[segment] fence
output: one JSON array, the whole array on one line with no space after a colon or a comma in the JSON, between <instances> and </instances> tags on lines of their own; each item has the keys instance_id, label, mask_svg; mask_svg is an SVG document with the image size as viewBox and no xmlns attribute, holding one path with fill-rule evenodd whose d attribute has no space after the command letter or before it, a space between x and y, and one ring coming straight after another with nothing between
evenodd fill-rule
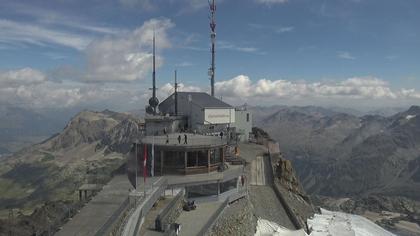
<instances>
[{"instance_id":1,"label":"fence","mask_svg":"<svg viewBox=\"0 0 420 236\"><path fill-rule=\"evenodd\" d=\"M198 235L203 235L203 236L208 234L212 228L214 224L223 212L228 205L230 200L228 197L217 210L210 218L203 228L200 231Z\"/></svg>"},{"instance_id":2,"label":"fence","mask_svg":"<svg viewBox=\"0 0 420 236\"><path fill-rule=\"evenodd\" d=\"M150 195L145 197L143 202L140 203L131 215L128 220L129 221L131 217L135 217L133 219L135 223L134 228L132 224L129 225L127 224L124 229L123 235L138 235L142 222L143 218L150 210L153 206L154 204L164 192L167 187L168 183L166 177L165 179L161 179L157 182L160 182L158 189L157 189Z\"/></svg>"},{"instance_id":3,"label":"fence","mask_svg":"<svg viewBox=\"0 0 420 236\"><path fill-rule=\"evenodd\" d=\"M123 214L127 209L128 205L129 205L129 201L128 196L124 201L119 207L111 216L100 229L96 232L95 236L105 235L108 232L112 231L113 225L118 225L118 219L121 219Z\"/></svg>"},{"instance_id":4,"label":"fence","mask_svg":"<svg viewBox=\"0 0 420 236\"><path fill-rule=\"evenodd\" d=\"M183 190L178 193L164 209L162 209L156 218L155 222L156 230L162 231L166 231L170 225L174 222L179 215L182 210L183 199L184 199L185 194L185 190ZM179 206L181 200L181 206L180 209L177 209L180 205Z\"/></svg>"}]
</instances>

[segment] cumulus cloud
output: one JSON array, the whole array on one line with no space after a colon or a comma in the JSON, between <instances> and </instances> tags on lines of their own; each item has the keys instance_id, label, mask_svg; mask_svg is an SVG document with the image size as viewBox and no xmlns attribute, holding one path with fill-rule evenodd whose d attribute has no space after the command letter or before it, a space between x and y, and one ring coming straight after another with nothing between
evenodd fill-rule
<instances>
[{"instance_id":1,"label":"cumulus cloud","mask_svg":"<svg viewBox=\"0 0 420 236\"><path fill-rule=\"evenodd\" d=\"M86 77L88 81L131 81L145 78L152 68L152 42L154 31L156 36L157 53L166 48L172 47L168 38L167 31L175 25L170 20L165 18L147 20L141 27L136 29L132 32L114 37L109 37L102 39L93 41L87 48L86 52L88 64L87 65L87 75ZM162 58L157 56L157 67L162 66Z\"/></svg>"},{"instance_id":2,"label":"cumulus cloud","mask_svg":"<svg viewBox=\"0 0 420 236\"><path fill-rule=\"evenodd\" d=\"M0 72L0 105L10 105L31 108L62 108L78 106L87 106L97 104L108 104L111 106L118 102L120 106L124 106L131 96L140 96L147 92L141 88L145 86L133 86L132 84L120 83L119 84L113 83L95 84L79 82L70 80L54 81L48 80L47 76L42 72L31 68L25 68L23 69Z\"/></svg>"},{"instance_id":3,"label":"cumulus cloud","mask_svg":"<svg viewBox=\"0 0 420 236\"><path fill-rule=\"evenodd\" d=\"M338 81L309 82L303 81L277 80L261 79L253 82L247 75L240 75L228 80L215 83L217 97L221 96L227 101L239 105L245 102L256 105L283 104L301 105L305 104L316 105L326 105L321 101L344 101L354 105L354 107L361 106L372 101L377 101L379 105L400 104L409 104L418 103L420 99L420 92L414 89L394 89L385 81L372 76L360 77L354 77ZM58 81L49 79L43 72L29 68L0 72L0 105L4 104L22 106L32 108L60 108L80 106L90 107L100 104L111 109L133 109L133 107L143 107L151 96L151 92L143 82L107 83L89 83L67 80ZM173 84L167 83L158 89L158 96L161 101L174 92ZM179 91L206 91L206 88L179 83Z\"/></svg>"},{"instance_id":4,"label":"cumulus cloud","mask_svg":"<svg viewBox=\"0 0 420 236\"><path fill-rule=\"evenodd\" d=\"M293 100L302 100L311 101L311 99L334 99L367 100L371 99L378 100L420 99L420 92L413 89L408 90L404 89L397 90L393 90L386 81L371 76L363 77L355 77L336 82L300 82L284 80L275 80L261 79L255 82L245 75L240 75L229 80L218 82L215 85L218 95L238 100L249 101L258 101L264 103L276 103L278 99Z\"/></svg>"},{"instance_id":5,"label":"cumulus cloud","mask_svg":"<svg viewBox=\"0 0 420 236\"><path fill-rule=\"evenodd\" d=\"M46 76L41 72L37 70L30 68L22 68L24 69L6 71L2 72L0 70L0 83L1 87L18 87L21 85L26 85L37 84L41 83L46 80Z\"/></svg>"}]
</instances>

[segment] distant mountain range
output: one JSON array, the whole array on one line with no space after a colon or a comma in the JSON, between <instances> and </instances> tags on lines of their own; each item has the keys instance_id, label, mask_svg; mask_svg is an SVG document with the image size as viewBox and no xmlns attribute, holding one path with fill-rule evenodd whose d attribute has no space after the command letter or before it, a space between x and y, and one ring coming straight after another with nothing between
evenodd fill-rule
<instances>
[{"instance_id":1,"label":"distant mountain range","mask_svg":"<svg viewBox=\"0 0 420 236\"><path fill-rule=\"evenodd\" d=\"M338 197L351 196L361 196L373 193L394 196L404 196L420 200L420 107L414 106L409 109L391 116L371 115L357 116L339 112L334 110L316 107L277 107L279 109L253 108L256 125L264 129L275 139L280 143L280 147L287 158L291 159L305 188L309 193L326 195Z\"/></svg>"},{"instance_id":2,"label":"distant mountain range","mask_svg":"<svg viewBox=\"0 0 420 236\"><path fill-rule=\"evenodd\" d=\"M35 109L37 110L23 108L12 106L0 105L0 156L9 155L21 149L43 141L55 134L59 133L70 119L81 111L81 108L44 109ZM127 113L139 118L144 112L144 110L134 110Z\"/></svg>"},{"instance_id":3,"label":"distant mountain range","mask_svg":"<svg viewBox=\"0 0 420 236\"><path fill-rule=\"evenodd\" d=\"M76 112L68 109L64 110L54 109L56 110L33 110L10 106L0 106L0 154L9 154L39 142L51 136L51 135L60 131L71 116L77 113Z\"/></svg>"},{"instance_id":4,"label":"distant mountain range","mask_svg":"<svg viewBox=\"0 0 420 236\"><path fill-rule=\"evenodd\" d=\"M340 196L367 194L372 192L393 195L400 195L417 198L420 196L420 150L419 125L420 114L419 107L413 107L408 110L389 117L376 115L358 116L343 113L337 109L329 109L311 106L302 107L271 106L273 107L253 107L255 123L278 141L285 156L293 161L295 167L306 190L311 193ZM60 125L72 113L48 112L35 112L17 108L3 108L0 118L0 138L6 142L22 136L37 136L37 144L27 147L15 153L10 157L0 159L0 206L17 206L23 204L40 203L42 199L54 199L72 192L86 177L86 169L106 177L124 161L123 154L127 152L133 140L139 135L138 126L142 121L136 116L125 113L119 113L106 110L102 112L83 111L71 118L63 130ZM32 178L37 173L40 178Z\"/></svg>"},{"instance_id":5,"label":"distant mountain range","mask_svg":"<svg viewBox=\"0 0 420 236\"><path fill-rule=\"evenodd\" d=\"M125 163L125 153L129 151L130 145L140 134L139 124L140 120L128 114L105 110L104 112L83 111L72 118L61 132L39 143L23 149L6 158L0 159L0 211L12 207L27 209L32 209L48 201L72 199L77 199L76 190L81 184L89 182L103 183L110 179L112 173Z\"/></svg>"}]
</instances>

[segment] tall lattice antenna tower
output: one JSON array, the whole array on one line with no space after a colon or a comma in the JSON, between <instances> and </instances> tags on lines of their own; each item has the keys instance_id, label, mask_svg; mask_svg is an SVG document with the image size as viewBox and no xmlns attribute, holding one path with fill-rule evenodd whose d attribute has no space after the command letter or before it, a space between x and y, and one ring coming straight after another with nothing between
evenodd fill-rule
<instances>
[{"instance_id":1,"label":"tall lattice antenna tower","mask_svg":"<svg viewBox=\"0 0 420 236\"><path fill-rule=\"evenodd\" d=\"M211 66L209 69L209 74L211 82L211 96L215 95L214 89L215 77L215 51L216 31L215 33L216 26L215 15L216 9L216 5L215 0L209 0L210 14L210 30L211 30L210 34L211 40L211 54L212 58L211 59Z\"/></svg>"}]
</instances>

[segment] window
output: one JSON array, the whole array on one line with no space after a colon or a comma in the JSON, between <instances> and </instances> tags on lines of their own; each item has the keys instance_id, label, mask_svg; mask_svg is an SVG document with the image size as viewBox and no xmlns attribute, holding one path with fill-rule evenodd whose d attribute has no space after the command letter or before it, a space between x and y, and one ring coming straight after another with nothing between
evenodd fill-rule
<instances>
[{"instance_id":1,"label":"window","mask_svg":"<svg viewBox=\"0 0 420 236\"><path fill-rule=\"evenodd\" d=\"M246 115L246 121L249 122L250 118L250 114L248 112Z\"/></svg>"}]
</instances>

